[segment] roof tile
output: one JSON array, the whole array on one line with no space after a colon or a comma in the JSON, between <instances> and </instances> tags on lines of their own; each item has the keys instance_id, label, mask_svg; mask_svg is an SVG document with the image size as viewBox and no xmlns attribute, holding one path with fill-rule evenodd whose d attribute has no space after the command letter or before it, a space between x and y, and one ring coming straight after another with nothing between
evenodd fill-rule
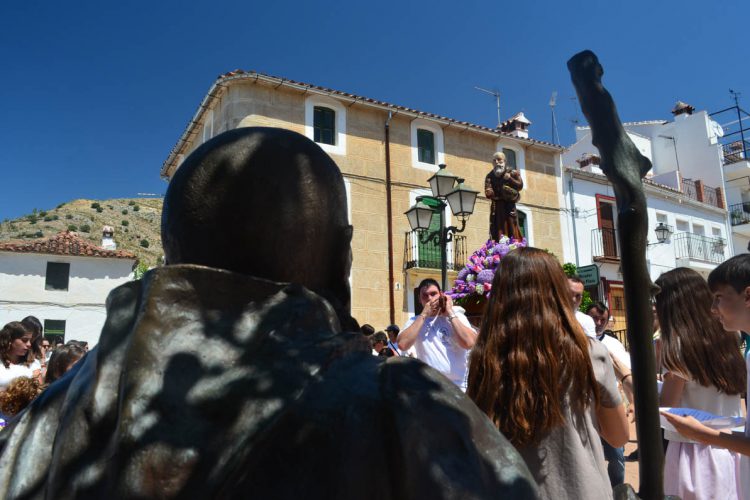
<instances>
[{"instance_id":1,"label":"roof tile","mask_svg":"<svg viewBox=\"0 0 750 500\"><path fill-rule=\"evenodd\" d=\"M132 259L137 259L137 256L131 252L124 250L107 250L97 246L90 242L78 236L75 232L63 231L51 237L47 238L29 241L25 240L0 242L0 251L22 253L34 253L58 255L89 256L107 258Z\"/></svg>"}]
</instances>

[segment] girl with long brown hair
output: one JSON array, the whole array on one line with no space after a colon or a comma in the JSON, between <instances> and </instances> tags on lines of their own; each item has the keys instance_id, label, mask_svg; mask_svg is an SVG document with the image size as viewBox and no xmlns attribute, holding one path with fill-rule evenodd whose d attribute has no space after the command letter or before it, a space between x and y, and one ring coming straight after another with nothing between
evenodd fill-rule
<instances>
[{"instance_id":1,"label":"girl with long brown hair","mask_svg":"<svg viewBox=\"0 0 750 500\"><path fill-rule=\"evenodd\" d=\"M533 248L522 248L509 252L501 262L493 281L492 292L478 339L471 354L467 393L520 452L539 485L543 498L604 499L613 497L601 447L600 436L617 448L629 439L629 429L613 369L606 348L595 340L587 338L575 317L566 278L558 261L546 251Z\"/></svg>"},{"instance_id":2,"label":"girl with long brown hair","mask_svg":"<svg viewBox=\"0 0 750 500\"><path fill-rule=\"evenodd\" d=\"M665 372L660 401L661 406L693 408L724 416L741 416L741 394L745 389L746 380L745 365L739 349L739 336L726 334L719 320L711 314L712 295L707 282L696 272L686 268L677 268L661 275L655 282L661 288L656 297L656 309L661 329L661 362ZM723 449L697 443L667 429L664 436L669 442L665 459L665 494L676 495L684 500L710 498L735 499L741 497L739 479L736 472L740 459L739 454Z\"/></svg>"}]
</instances>

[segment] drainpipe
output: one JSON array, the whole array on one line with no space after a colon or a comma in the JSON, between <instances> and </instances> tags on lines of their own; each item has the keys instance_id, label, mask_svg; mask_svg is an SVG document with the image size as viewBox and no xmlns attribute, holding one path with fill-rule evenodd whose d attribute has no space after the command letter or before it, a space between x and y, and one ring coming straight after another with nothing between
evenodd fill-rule
<instances>
[{"instance_id":1,"label":"drainpipe","mask_svg":"<svg viewBox=\"0 0 750 500\"><path fill-rule=\"evenodd\" d=\"M389 318L390 324L395 324L395 308L394 285L394 274L393 270L394 262L393 254L392 207L392 199L391 192L392 188L391 179L390 150L389 128L393 113L389 110L387 119L385 123L385 159L386 181L386 198L387 220L388 267L388 282L389 304Z\"/></svg>"},{"instance_id":2,"label":"drainpipe","mask_svg":"<svg viewBox=\"0 0 750 500\"><path fill-rule=\"evenodd\" d=\"M574 245L575 257L575 261L576 267L579 267L579 259L578 246L576 225L575 212L576 212L574 200L573 175L570 171L569 190L569 194L571 210L571 216L573 232Z\"/></svg>"}]
</instances>

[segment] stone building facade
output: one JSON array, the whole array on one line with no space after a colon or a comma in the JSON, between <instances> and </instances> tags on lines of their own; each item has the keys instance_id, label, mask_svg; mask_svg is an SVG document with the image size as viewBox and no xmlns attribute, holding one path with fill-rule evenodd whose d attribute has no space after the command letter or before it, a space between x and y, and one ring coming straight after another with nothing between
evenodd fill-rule
<instances>
[{"instance_id":1,"label":"stone building facade","mask_svg":"<svg viewBox=\"0 0 750 500\"><path fill-rule=\"evenodd\" d=\"M560 147L528 138L528 121L520 114L503 124L503 129L493 129L334 90L252 72L235 71L219 77L203 100L196 113L163 165L161 175L168 181L185 157L203 142L224 131L243 126L271 126L294 130L315 140L338 164L345 178L349 205L349 219L353 226L352 308L354 317L380 330L390 323L403 324L415 309L414 288L423 277L440 278L439 264L424 256L432 249L417 242L404 215L419 194L429 194L427 180L443 162L451 172L464 179L466 185L480 192L474 212L460 238L449 246L449 262L452 267L462 266L466 257L488 239L489 202L483 195L484 178L490 167L493 153L502 150L514 157L525 184L519 209L525 218L525 230L532 245L548 249L562 258L561 217ZM447 224L457 224L448 208ZM450 283L456 271L449 271Z\"/></svg>"}]
</instances>

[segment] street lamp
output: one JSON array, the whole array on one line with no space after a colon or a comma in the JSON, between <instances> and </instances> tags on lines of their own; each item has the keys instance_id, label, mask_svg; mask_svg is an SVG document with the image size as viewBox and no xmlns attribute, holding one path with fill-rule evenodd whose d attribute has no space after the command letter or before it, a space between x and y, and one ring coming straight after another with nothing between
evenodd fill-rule
<instances>
[{"instance_id":1,"label":"street lamp","mask_svg":"<svg viewBox=\"0 0 750 500\"><path fill-rule=\"evenodd\" d=\"M661 222L656 226L655 231L658 243L662 243L666 242L673 232L670 226Z\"/></svg>"},{"instance_id":2,"label":"street lamp","mask_svg":"<svg viewBox=\"0 0 750 500\"><path fill-rule=\"evenodd\" d=\"M468 218L473 212L478 192L466 187L461 179L447 171L445 164L440 164L439 169L433 176L428 179L433 195L417 197L415 205L405 212L412 230L418 232L420 243L425 244L431 241L440 248L441 256L441 273L443 290L447 289L447 244L452 240L454 235L464 231ZM461 222L461 227L452 226L446 227L444 214L446 206L450 206L452 212ZM440 218L440 229L428 233L432 217L436 211ZM435 207L428 206L423 200L430 200Z\"/></svg>"}]
</instances>

